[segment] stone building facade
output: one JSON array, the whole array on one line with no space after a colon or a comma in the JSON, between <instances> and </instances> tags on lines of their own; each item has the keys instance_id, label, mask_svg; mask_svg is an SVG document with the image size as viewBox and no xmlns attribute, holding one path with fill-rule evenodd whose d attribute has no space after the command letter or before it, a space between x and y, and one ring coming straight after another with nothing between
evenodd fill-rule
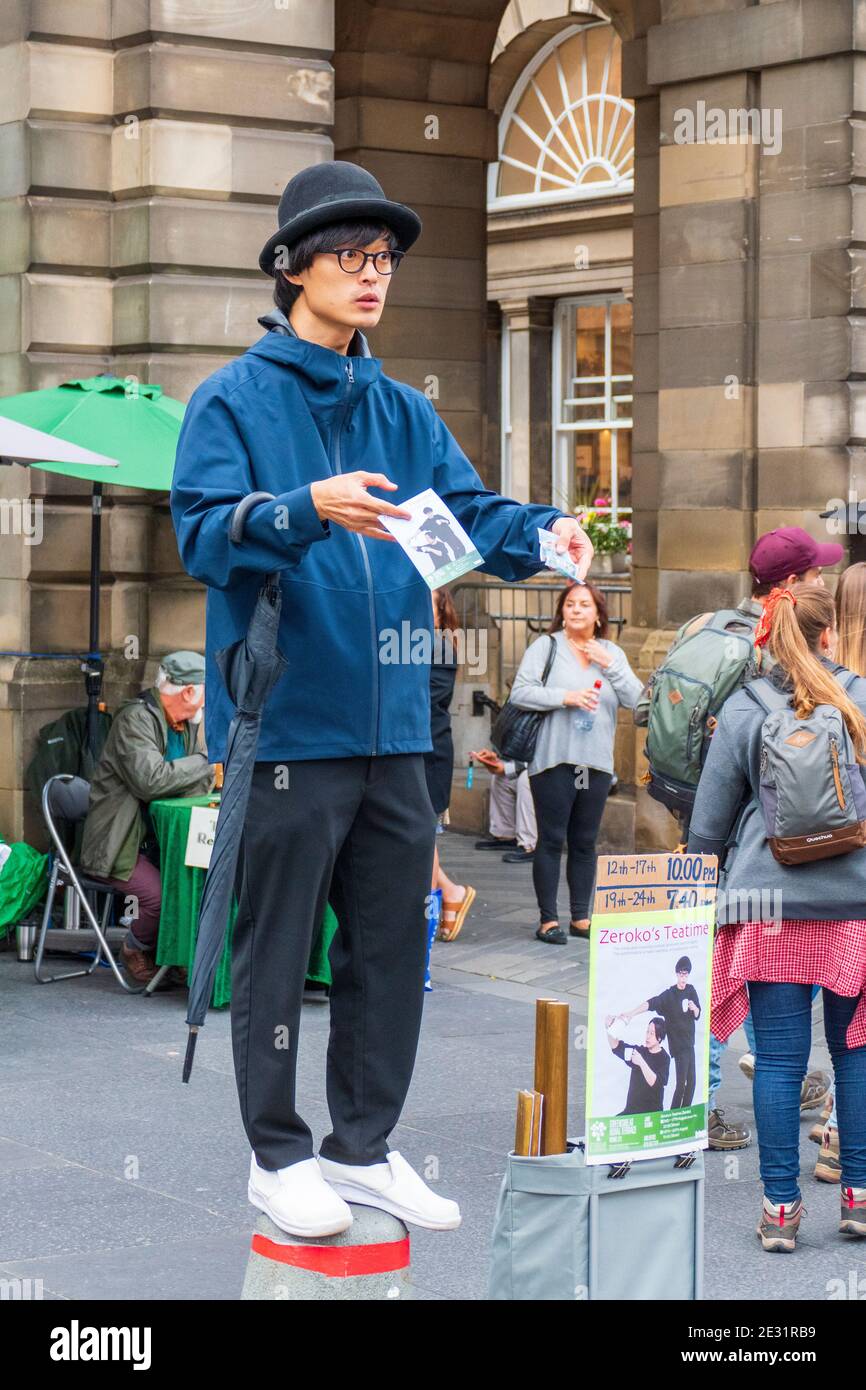
<instances>
[{"instance_id":1,"label":"stone building facade","mask_svg":"<svg viewBox=\"0 0 866 1390\"><path fill-rule=\"evenodd\" d=\"M156 382L181 399L209 372L254 339L270 293L255 265L285 179L311 160L342 156L368 166L394 196L419 208L426 230L400 273L374 346L389 371L428 391L473 461L490 476L488 436L500 417L488 415L487 177L499 154L495 48L506 0L6 0L0 14L0 390L4 395L102 371ZM863 465L862 98L866 4L856 0L598 0L622 41L622 93L635 108L633 217L634 409L632 488L635 528L631 654L644 667L688 614L740 597L754 534L782 522L819 529L819 507L860 487ZM134 633L146 658L201 641L202 593L181 573L164 500L107 489L102 627L111 650L109 700L141 683L146 664L123 662L123 639ZM0 650L5 653L84 651L89 517L86 494L59 480L10 468L0 478L3 499L44 491L44 541L37 547L4 533L0 577ZM75 663L0 654L0 830L10 837L27 832L20 773L38 725L81 697ZM585 8L560 0L519 0L525 61ZM769 112L767 139L708 140L707 114ZM548 441L525 440L528 492L542 488ZM657 832L638 807L638 843Z\"/></svg>"}]
</instances>

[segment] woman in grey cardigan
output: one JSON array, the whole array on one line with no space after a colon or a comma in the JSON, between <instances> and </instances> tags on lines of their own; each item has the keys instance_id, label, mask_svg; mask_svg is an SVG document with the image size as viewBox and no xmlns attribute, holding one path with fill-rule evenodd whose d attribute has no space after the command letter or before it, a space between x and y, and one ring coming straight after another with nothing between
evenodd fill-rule
<instances>
[{"instance_id":1,"label":"woman in grey cardigan","mask_svg":"<svg viewBox=\"0 0 866 1390\"><path fill-rule=\"evenodd\" d=\"M770 848L760 797L765 708L758 703L765 681L733 693L722 707L699 784L689 833L688 852L725 855L720 882L712 987L712 1031L724 1042L751 1009L757 1044L754 1097L765 1198L757 1230L766 1251L793 1251L802 1213L799 1179L800 1098L810 1050L813 985L823 986L824 1030L834 1064L842 1175L840 1232L866 1237L866 848L794 864L778 862ZM859 766L842 766L855 807L866 798L854 781L866 760L866 681L832 662L837 637L833 599L826 589L811 583L772 591L755 635L756 646L767 643L775 663L765 683L786 696L796 721L804 721L820 706L839 710ZM829 755L812 730L802 723L784 741L808 757ZM803 781L815 793L815 829L828 825L826 806L818 806L821 778L813 771ZM833 743L837 796L846 798Z\"/></svg>"},{"instance_id":2,"label":"woman in grey cardigan","mask_svg":"<svg viewBox=\"0 0 866 1390\"><path fill-rule=\"evenodd\" d=\"M527 649L512 686L510 700L520 708L545 712L528 772L538 826L538 838L533 865L533 877L541 921L535 936L548 944L566 944L568 938L559 927L557 901L563 843L567 842L566 872L570 898L570 934L587 938L589 934L589 907L595 876L596 840L613 773L613 750L618 708L634 708L642 689L622 650L607 638L609 625L604 595L594 585L571 583L559 596L549 635L540 637ZM541 681L552 640L556 654L546 683Z\"/></svg>"}]
</instances>

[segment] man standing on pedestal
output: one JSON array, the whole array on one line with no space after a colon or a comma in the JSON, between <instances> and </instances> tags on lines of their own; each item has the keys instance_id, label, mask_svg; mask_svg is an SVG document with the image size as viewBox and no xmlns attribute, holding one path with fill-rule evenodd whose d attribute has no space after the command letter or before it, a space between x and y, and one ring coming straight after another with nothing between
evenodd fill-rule
<instances>
[{"instance_id":1,"label":"man standing on pedestal","mask_svg":"<svg viewBox=\"0 0 866 1390\"><path fill-rule=\"evenodd\" d=\"M242 1120L252 1147L249 1198L287 1232L310 1236L336 1233L351 1225L350 1201L378 1207L433 1230L454 1228L461 1221L457 1204L434 1193L387 1141L400 1115L412 1076L420 1027L435 820L426 787L423 753L430 748L428 666L379 662L380 644L407 619L415 633L431 630L431 592L377 517L407 515L399 503L432 486L485 558L485 571L515 582L541 570L536 529L550 527L585 573L593 551L575 519L548 507L519 505L487 490L424 394L385 376L362 334L379 322L392 273L422 228L416 213L387 199L374 177L354 164L336 162L309 167L290 181L279 203L277 232L263 249L259 265L276 279L276 309L259 321L269 330L249 350L203 382L190 401L180 438L170 507L187 572L208 585L206 734L211 760L222 761L233 709L216 665L214 653L243 637L264 573L281 571L282 606L279 645L289 664L265 706L241 853L242 875L233 950L232 1033ZM340 923L331 951L332 987L326 1093L333 1127L315 1157L311 1131L295 1109L295 1076L301 1000L311 937L329 899ZM229 519L240 500L255 491L273 494L250 509L241 542L229 540Z\"/></svg>"}]
</instances>

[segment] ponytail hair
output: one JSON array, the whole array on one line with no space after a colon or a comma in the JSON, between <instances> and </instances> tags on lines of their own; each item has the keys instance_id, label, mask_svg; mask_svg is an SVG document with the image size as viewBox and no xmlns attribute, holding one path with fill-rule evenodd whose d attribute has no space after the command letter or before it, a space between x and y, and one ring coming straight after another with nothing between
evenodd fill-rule
<instances>
[{"instance_id":1,"label":"ponytail hair","mask_svg":"<svg viewBox=\"0 0 866 1390\"><path fill-rule=\"evenodd\" d=\"M807 719L819 704L828 704L839 710L852 739L858 763L866 763L866 718L835 677L815 655L822 631L835 626L835 606L833 598L824 587L808 583L796 583L772 608L768 643L771 654L793 682L793 708L798 719Z\"/></svg>"},{"instance_id":2,"label":"ponytail hair","mask_svg":"<svg viewBox=\"0 0 866 1390\"><path fill-rule=\"evenodd\" d=\"M861 676L866 676L866 563L858 562L848 567L839 577L835 596L838 636L837 659L842 665Z\"/></svg>"}]
</instances>

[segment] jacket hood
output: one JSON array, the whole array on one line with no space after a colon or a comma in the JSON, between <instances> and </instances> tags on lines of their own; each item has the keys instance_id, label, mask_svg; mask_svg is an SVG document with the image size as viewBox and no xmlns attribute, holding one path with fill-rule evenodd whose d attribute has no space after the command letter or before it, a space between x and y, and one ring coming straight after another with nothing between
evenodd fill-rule
<instances>
[{"instance_id":1,"label":"jacket hood","mask_svg":"<svg viewBox=\"0 0 866 1390\"><path fill-rule=\"evenodd\" d=\"M362 355L344 354L298 337L291 329L279 331L283 324L274 323L273 328L247 350L249 354L291 369L302 379L302 388L311 406L334 406L346 399L347 363L352 373L352 396L354 401L382 375L382 362L370 355L364 336L356 333L352 346L362 346ZM265 322L276 318L277 311L258 321Z\"/></svg>"}]
</instances>

